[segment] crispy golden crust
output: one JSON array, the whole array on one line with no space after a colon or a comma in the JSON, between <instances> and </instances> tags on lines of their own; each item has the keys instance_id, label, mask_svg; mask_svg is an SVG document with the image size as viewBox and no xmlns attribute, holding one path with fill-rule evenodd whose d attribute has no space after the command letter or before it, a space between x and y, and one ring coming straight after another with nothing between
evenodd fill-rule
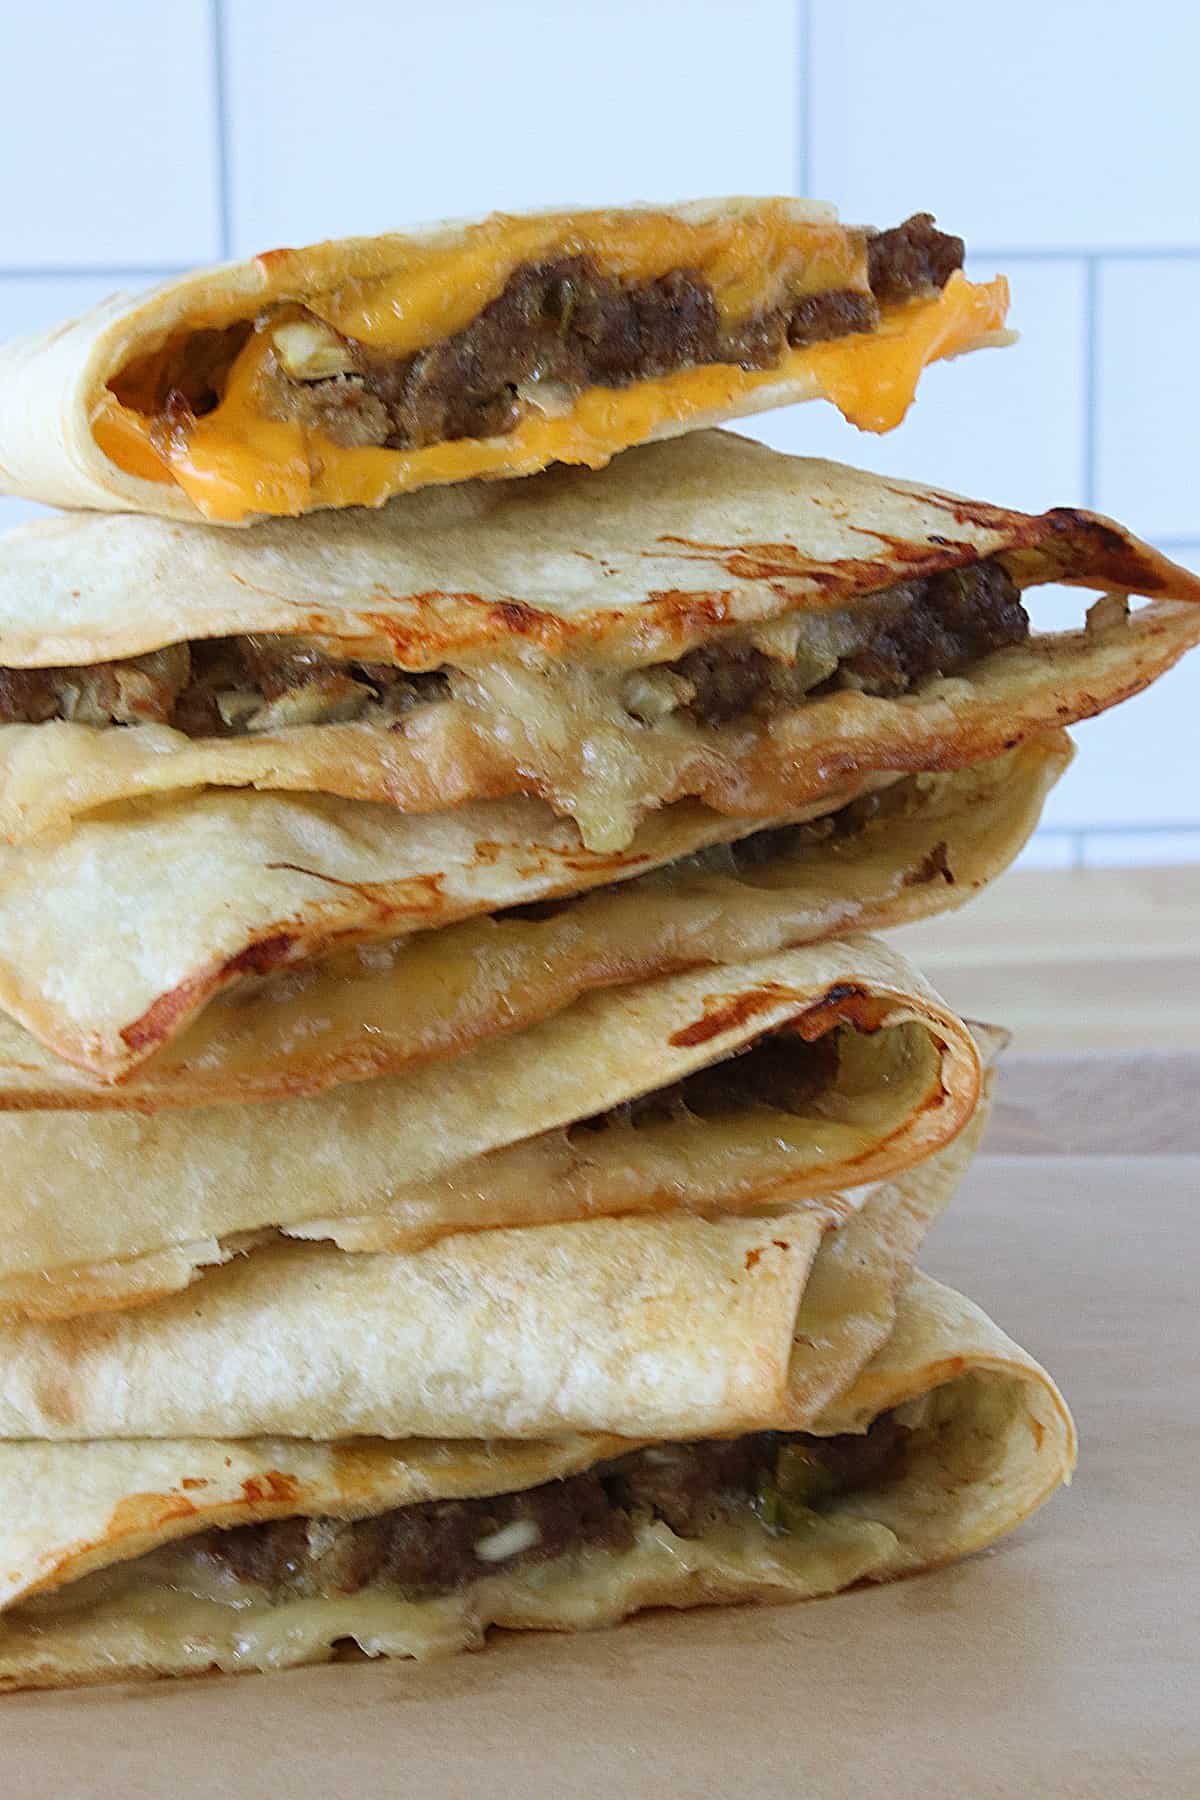
<instances>
[{"instance_id":1,"label":"crispy golden crust","mask_svg":"<svg viewBox=\"0 0 1200 1800\"><path fill-rule=\"evenodd\" d=\"M845 835L777 834L766 849L750 844L616 885L538 916L486 918L285 970L201 1013L187 1028L117 1084L68 1065L14 1023L0 1016L0 1109L61 1108L156 1111L164 1107L299 1098L342 1083L386 1075L431 1058L461 1054L482 1039L523 1029L594 990L665 975L698 964L768 953L784 945L897 926L963 903L1006 867L1035 827L1046 793L1070 760L1070 742L1061 732L948 776L916 778L888 790L878 813Z\"/></svg>"},{"instance_id":2,"label":"crispy golden crust","mask_svg":"<svg viewBox=\"0 0 1200 1800\"><path fill-rule=\"evenodd\" d=\"M0 368L7 403L0 424L0 477L7 491L67 507L141 512L194 523L201 510L171 479L150 479L125 471L100 448L94 427L106 404L108 384L138 360L189 333L251 319L267 307L315 301L327 311L365 282L402 271L430 251L441 260L435 277L446 294L480 292L480 265L456 266L454 258L475 235L500 223L489 221L445 223L367 239L345 239L297 250L277 249L242 262L190 273L139 296L118 293L82 317L3 347ZM555 437L474 439L480 454L464 465L459 457L396 471L396 479L362 495L372 504L401 487L477 474L524 477L558 459L602 464L626 446L830 392L818 362L802 351L788 357L778 373L744 371L729 364L701 392L680 390L678 381L634 383L638 404L627 428L584 430L577 449ZM842 264L847 249L865 279L861 231L839 225L832 209L805 200L734 198L698 200L652 211L666 225L752 221L755 214L795 222L801 242L811 226ZM908 340L916 365L899 373L902 386L931 358L1007 340L1000 330L1008 298L1003 282L974 295L967 291L965 315L952 303L928 331ZM525 230L547 219L562 227L541 244L539 253L553 255L556 241L575 250L597 213L586 211L509 220ZM271 508L294 513L329 503L310 490ZM641 207L609 211L608 218L637 228ZM238 506L228 524L248 525L255 514ZM770 272L765 270L759 298L770 306ZM612 391L596 388L602 418ZM884 345L886 373L895 379L897 368ZM505 278L501 264L496 285L483 289L491 299ZM417 289L431 278L417 271Z\"/></svg>"},{"instance_id":3,"label":"crispy golden crust","mask_svg":"<svg viewBox=\"0 0 1200 1800\"><path fill-rule=\"evenodd\" d=\"M734 1540L678 1540L660 1526L641 1532L634 1550L591 1557L540 1586L501 1576L385 1621L360 1618L357 1633L373 1654L419 1655L479 1646L489 1625L565 1630L607 1625L645 1607L807 1598L863 1580L885 1580L931 1568L986 1546L1021 1522L1070 1476L1075 1456L1074 1424L1050 1377L967 1300L917 1274L904 1291L890 1336L809 1427L835 1433L930 1394L937 1413L924 1427L912 1413L913 1444L900 1474L879 1487L842 1497L799 1541L772 1539L748 1523ZM24 1449L0 1452L1 1528L13 1599L60 1585L213 1525L311 1512L353 1517L436 1495L507 1492L600 1461L617 1447L612 1439L575 1440L561 1445L363 1444L346 1447L264 1441L32 1447L29 1469L16 1468ZM209 1665L233 1668L327 1660L335 1636L354 1636L353 1602L313 1602L292 1617L286 1637L270 1633L269 1615L242 1614L235 1639L216 1611L199 1643L161 1612L157 1620L119 1601L107 1611L42 1618L17 1610L0 1627L0 1686L63 1685L129 1673L185 1673ZM26 1481L58 1501L30 1514Z\"/></svg>"},{"instance_id":4,"label":"crispy golden crust","mask_svg":"<svg viewBox=\"0 0 1200 1800\"><path fill-rule=\"evenodd\" d=\"M815 461L785 457L727 434L707 434L625 457L602 477L565 471L513 489L421 498L381 514L331 515L242 537L143 520L82 518L16 531L0 548L0 660L22 668L91 662L225 633L315 637L333 653L423 670L450 667L454 695L395 721L306 724L226 738L191 738L160 724L111 729L64 721L0 727L0 839L20 842L126 799L218 786L337 795L422 813L522 792L578 820L589 845L621 848L646 812L689 796L722 813L761 818L816 801L843 777L868 771L959 766L1113 705L1157 676L1200 636L1200 581L1106 520L1063 508L1036 518ZM1053 579L1151 596L1133 622L1029 641L974 663L962 677L889 700L842 691L718 727L675 714L647 724L625 706L627 672L735 638L786 658L800 644L893 585L999 555L1024 585Z\"/></svg>"},{"instance_id":5,"label":"crispy golden crust","mask_svg":"<svg viewBox=\"0 0 1200 1800\"><path fill-rule=\"evenodd\" d=\"M919 1162L965 1127L977 1100L981 1066L969 1032L908 965L877 941L850 939L591 995L523 1032L399 1075L269 1107L215 1106L152 1116L107 1111L75 1118L65 1158L60 1114L24 1113L0 1122L5 1152L0 1311L45 1316L131 1303L188 1283L196 1268L222 1261L253 1232L281 1230L367 1252L413 1249L456 1233L631 1214L744 1213L803 1202L834 1218L849 1209L845 1193ZM727 1058L779 1029L810 1041L841 1026L851 1027L830 1082L788 1112L732 1092L727 1107L699 1116L681 1109L636 1120L610 1117L604 1129L571 1128Z\"/></svg>"}]
</instances>

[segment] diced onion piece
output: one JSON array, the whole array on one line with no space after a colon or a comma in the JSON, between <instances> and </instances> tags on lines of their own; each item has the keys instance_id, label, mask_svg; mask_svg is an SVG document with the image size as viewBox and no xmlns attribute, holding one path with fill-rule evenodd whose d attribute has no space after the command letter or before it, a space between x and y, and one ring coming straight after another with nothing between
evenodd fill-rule
<instances>
[{"instance_id":1,"label":"diced onion piece","mask_svg":"<svg viewBox=\"0 0 1200 1800\"><path fill-rule=\"evenodd\" d=\"M1101 595L1086 612L1086 629L1089 635L1106 632L1122 625L1130 615L1129 598L1127 594L1110 592Z\"/></svg>"},{"instance_id":2,"label":"diced onion piece","mask_svg":"<svg viewBox=\"0 0 1200 1800\"><path fill-rule=\"evenodd\" d=\"M217 709L224 724L230 728L235 728L245 723L248 718L260 709L262 699L256 692L231 689L217 692L215 698Z\"/></svg>"},{"instance_id":3,"label":"diced onion piece","mask_svg":"<svg viewBox=\"0 0 1200 1800\"><path fill-rule=\"evenodd\" d=\"M691 700L695 693L695 685L683 677L664 668L636 670L627 675L622 686L622 703L626 712L647 724L657 723Z\"/></svg>"},{"instance_id":4,"label":"diced onion piece","mask_svg":"<svg viewBox=\"0 0 1200 1800\"><path fill-rule=\"evenodd\" d=\"M314 381L353 372L356 365L348 347L332 329L320 321L304 319L285 322L275 328L272 341L277 358L286 373L297 380Z\"/></svg>"},{"instance_id":5,"label":"diced onion piece","mask_svg":"<svg viewBox=\"0 0 1200 1800\"><path fill-rule=\"evenodd\" d=\"M345 722L359 716L373 698L372 690L347 677L335 673L315 678L287 691L263 706L249 723L248 728L255 731L266 731L297 726Z\"/></svg>"},{"instance_id":6,"label":"diced onion piece","mask_svg":"<svg viewBox=\"0 0 1200 1800\"><path fill-rule=\"evenodd\" d=\"M517 1519L496 1531L478 1540L474 1547L474 1554L480 1560L486 1562L501 1562L535 1546L541 1539L540 1527L531 1519Z\"/></svg>"},{"instance_id":7,"label":"diced onion piece","mask_svg":"<svg viewBox=\"0 0 1200 1800\"><path fill-rule=\"evenodd\" d=\"M543 379L535 376L517 384L518 399L548 419L566 417L574 409L576 398L574 391L564 383L550 379Z\"/></svg>"}]
</instances>

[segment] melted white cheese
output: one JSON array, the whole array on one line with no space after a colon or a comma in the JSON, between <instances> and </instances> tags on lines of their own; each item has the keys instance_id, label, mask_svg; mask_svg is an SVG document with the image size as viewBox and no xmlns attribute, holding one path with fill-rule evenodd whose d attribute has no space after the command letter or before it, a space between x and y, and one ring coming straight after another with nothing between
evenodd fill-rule
<instances>
[{"instance_id":1,"label":"melted white cheese","mask_svg":"<svg viewBox=\"0 0 1200 1800\"><path fill-rule=\"evenodd\" d=\"M660 1522L642 1525L628 1551L592 1550L484 1578L459 1593L414 1602L377 1588L339 1597L297 1599L273 1605L263 1593L231 1579L184 1542L98 1574L10 1612L0 1624L0 1681L51 1665L61 1672L148 1669L164 1672L265 1670L329 1659L338 1643L352 1639L367 1655L426 1658L479 1647L489 1626L586 1629L611 1625L645 1605L691 1605L714 1599L814 1597L887 1572L897 1556L897 1539L885 1525L832 1513L809 1515L803 1529L776 1536L751 1517L694 1540L682 1540Z\"/></svg>"},{"instance_id":2,"label":"melted white cheese","mask_svg":"<svg viewBox=\"0 0 1200 1800\"><path fill-rule=\"evenodd\" d=\"M631 670L564 661L530 652L527 661L506 660L449 670L454 704L465 705L476 731L527 776L539 782L545 798L577 822L586 847L598 852L627 846L642 814L692 787L706 768L737 754L752 731L763 729L767 721L750 718L707 728L696 723L680 708L689 697L686 681L669 688L666 664ZM869 643L881 620L903 611L903 602L876 596L874 602L851 609L793 613L751 629L713 638L714 649L750 646L784 664L800 666L810 687L832 673L839 661ZM630 712L644 701L647 681L654 685L656 700L647 723Z\"/></svg>"}]
</instances>

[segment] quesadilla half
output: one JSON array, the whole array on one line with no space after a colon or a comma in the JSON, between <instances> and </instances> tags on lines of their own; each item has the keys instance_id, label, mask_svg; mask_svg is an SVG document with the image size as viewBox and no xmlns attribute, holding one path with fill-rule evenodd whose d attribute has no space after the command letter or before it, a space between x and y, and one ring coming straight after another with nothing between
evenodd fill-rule
<instances>
[{"instance_id":1,"label":"quesadilla half","mask_svg":"<svg viewBox=\"0 0 1200 1800\"><path fill-rule=\"evenodd\" d=\"M604 1218L454 1236L425 1249L345 1256L327 1244L267 1244L177 1297L112 1316L10 1325L0 1331L0 1439L79 1440L196 1435L343 1438L359 1435L542 1438L580 1431L674 1436L726 1433L785 1420L802 1425L854 1376L893 1328L896 1298L930 1226L952 1198L984 1132L993 1089L990 1072L979 1105L954 1141L887 1181L806 1204L782 1202L761 1218L701 1217L680 1203L659 1217Z\"/></svg>"},{"instance_id":2,"label":"quesadilla half","mask_svg":"<svg viewBox=\"0 0 1200 1800\"><path fill-rule=\"evenodd\" d=\"M45 1317L134 1304L186 1286L200 1268L252 1249L231 1274L235 1283L259 1267L262 1233L326 1239L359 1254L421 1245L461 1231L684 1209L697 1213L751 1213L811 1200L838 1217L854 1202L843 1194L914 1164L953 1139L971 1117L979 1094L980 1061L969 1030L901 958L872 939L852 939L591 994L528 1029L396 1076L339 1087L317 1098L260 1106L227 1105L156 1114L28 1112L0 1118L5 1180L0 1209L0 1310ZM307 1288L310 1253L296 1246L288 1264Z\"/></svg>"},{"instance_id":3,"label":"quesadilla half","mask_svg":"<svg viewBox=\"0 0 1200 1800\"><path fill-rule=\"evenodd\" d=\"M784 403L827 396L856 424L880 432L900 423L928 361L1003 340L1007 284L971 284L962 274L963 245L921 214L884 233L840 225L831 207L779 197L509 216L281 251L174 280L142 297L119 295L84 317L0 353L5 408L0 428L0 478L8 490L67 506L131 510L238 525L263 515L378 504L402 490L478 477L525 475L555 462L600 466L627 446Z\"/></svg>"},{"instance_id":4,"label":"quesadilla half","mask_svg":"<svg viewBox=\"0 0 1200 1800\"><path fill-rule=\"evenodd\" d=\"M929 1569L982 1548L1018 1525L1070 1477L1076 1454L1075 1426L1051 1377L965 1298L917 1274L901 1296L893 1333L863 1370L799 1429L785 1406L775 1427L727 1438L642 1443L595 1437L542 1443L359 1440L345 1445L280 1440L27 1444L0 1446L0 1548L8 1609L0 1620L0 1682L9 1687L61 1685L123 1676L274 1668L329 1659L347 1639L371 1656L426 1656L482 1646L489 1626L567 1630L612 1625L640 1608L809 1598Z\"/></svg>"},{"instance_id":5,"label":"quesadilla half","mask_svg":"<svg viewBox=\"0 0 1200 1800\"><path fill-rule=\"evenodd\" d=\"M127 799L201 788L246 787L338 795L425 814L484 799L527 793L576 821L589 849L621 850L652 811L690 797L725 815L763 819L788 813L879 773L955 767L998 754L1031 735L1091 716L1144 687L1200 638L1200 580L1102 518L1063 509L1033 517L773 450L721 432L634 451L600 475L558 469L534 481L416 497L378 513L334 515L232 535L141 519L80 516L22 527L0 542L0 837L19 843ZM1059 581L1109 591L1078 632L1034 633L1023 597L1039 583ZM1132 614L1118 595L1153 597Z\"/></svg>"},{"instance_id":6,"label":"quesadilla half","mask_svg":"<svg viewBox=\"0 0 1200 1800\"><path fill-rule=\"evenodd\" d=\"M539 899L436 931L419 930L445 893L458 857L435 861L463 824L491 880L513 879L512 898L545 890L538 845L471 837L471 816L450 815L444 835L429 842L430 870L393 883L394 915L379 907L387 887L362 881L362 868L306 850L304 868L279 867L280 849L263 835L272 805L237 811L238 836L214 842L227 807L219 802L198 845L187 807L158 834L155 820L104 821L82 835L88 861L76 862L77 843L46 854L0 852L0 996L67 1055L81 1052L96 1073L76 1068L0 1015L0 1110L55 1107L139 1109L280 1099L389 1073L429 1058L455 1055L490 1036L525 1028L598 988L645 980L699 964L741 961L799 943L899 925L960 904L998 875L1034 830L1046 793L1072 755L1066 734L1051 734L992 761L948 774L907 777L812 822L779 826L681 858L644 876L632 872L655 858L635 853L627 880L575 898ZM323 956L327 943L389 922L409 935ZM584 885L590 859L563 851L559 881ZM315 917L280 909L280 892L315 895ZM384 840L400 845L413 828L392 815ZM657 854L670 850L667 812L654 826ZM214 939L232 920L246 933L238 945ZM198 849L214 891L193 885ZM224 999L198 1012L214 990L234 980ZM359 849L350 830L333 848ZM688 847L678 819L674 847Z\"/></svg>"}]
</instances>

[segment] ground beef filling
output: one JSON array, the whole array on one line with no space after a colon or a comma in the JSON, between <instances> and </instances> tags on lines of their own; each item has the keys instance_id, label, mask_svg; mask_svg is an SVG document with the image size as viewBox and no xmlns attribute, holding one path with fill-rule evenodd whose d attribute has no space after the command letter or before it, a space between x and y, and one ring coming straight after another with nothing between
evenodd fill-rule
<instances>
[{"instance_id":1,"label":"ground beef filling","mask_svg":"<svg viewBox=\"0 0 1200 1800\"><path fill-rule=\"evenodd\" d=\"M842 290L810 295L751 317L733 327L722 324L710 283L697 270L677 269L653 280L625 281L605 274L589 256L572 256L518 266L499 295L464 329L412 355L396 358L339 335L307 313L288 320L308 328L308 351L297 365L280 339L263 375L257 403L268 416L298 421L343 447L410 449L451 440L505 435L530 411L566 411L577 393L592 386L617 387L703 365L728 364L754 371L778 366L788 348L877 329L880 307L939 291L963 261L963 241L936 230L931 215L919 214L892 230L867 233L869 292ZM199 341L194 357L190 340L158 373L153 434L167 441L185 440L193 420L217 405L222 381L213 359L236 354L242 340L230 332L194 334ZM134 399L145 378L135 369L123 376L119 391Z\"/></svg>"},{"instance_id":2,"label":"ground beef filling","mask_svg":"<svg viewBox=\"0 0 1200 1800\"><path fill-rule=\"evenodd\" d=\"M929 678L958 674L991 651L1026 641L1031 626L1017 586L1000 562L993 559L900 584L877 597L880 617L866 645L837 660L835 668L814 682L811 662L788 664L750 646L716 642L698 647L668 667L692 689L682 708L700 726L722 726L744 717L763 716L791 707L808 697L848 688L890 699L910 691Z\"/></svg>"},{"instance_id":3,"label":"ground beef filling","mask_svg":"<svg viewBox=\"0 0 1200 1800\"><path fill-rule=\"evenodd\" d=\"M297 639L248 636L185 643L119 662L76 667L0 668L0 723L39 723L58 718L97 726L158 723L195 737L221 737L301 725L371 718L384 726L402 722L414 708L451 697L449 672L411 672L388 664L338 660ZM853 652L817 664L806 653L789 662L727 637L699 647L676 661L632 673L624 703L631 717L648 724L672 711L703 727L723 727L741 719L763 719L815 696L846 687L889 698L908 692L933 676L956 674L992 650L1025 641L1030 625L1017 586L998 560L991 560L897 585L870 598L862 640Z\"/></svg>"},{"instance_id":4,"label":"ground beef filling","mask_svg":"<svg viewBox=\"0 0 1200 1800\"><path fill-rule=\"evenodd\" d=\"M836 1082L840 1058L836 1033L829 1032L811 1042L786 1029L767 1034L742 1051L697 1070L682 1079L572 1124L571 1135L596 1133L622 1123L640 1127L688 1116L709 1118L759 1105L795 1115L803 1114Z\"/></svg>"},{"instance_id":5,"label":"ground beef filling","mask_svg":"<svg viewBox=\"0 0 1200 1800\"><path fill-rule=\"evenodd\" d=\"M404 1507L361 1521L298 1518L207 1533L191 1546L239 1580L265 1589L274 1600L353 1593L372 1585L415 1599L458 1590L481 1578L589 1548L620 1550L631 1546L638 1523L660 1519L679 1537L694 1538L752 1511L769 1530L784 1532L804 1509L819 1508L840 1493L882 1482L899 1471L906 1434L891 1414L883 1414L865 1434L822 1438L801 1434L763 1433L732 1440L655 1445L582 1474L517 1493L469 1500L446 1500Z\"/></svg>"},{"instance_id":6,"label":"ground beef filling","mask_svg":"<svg viewBox=\"0 0 1200 1800\"><path fill-rule=\"evenodd\" d=\"M388 664L338 660L295 639L250 636L196 641L116 663L37 669L0 669L0 723L40 723L57 717L96 726L156 723L173 727L191 737L223 737L306 724L344 722L371 714L384 724L397 723L417 706L449 698L449 680L441 671L411 672Z\"/></svg>"}]
</instances>

